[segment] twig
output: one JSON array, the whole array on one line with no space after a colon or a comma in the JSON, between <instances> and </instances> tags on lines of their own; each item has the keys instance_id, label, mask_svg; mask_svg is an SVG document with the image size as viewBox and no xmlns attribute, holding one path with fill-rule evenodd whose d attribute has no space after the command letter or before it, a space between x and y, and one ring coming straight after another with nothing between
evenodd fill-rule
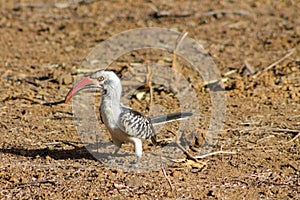
<instances>
[{"instance_id":1,"label":"twig","mask_svg":"<svg viewBox=\"0 0 300 200\"><path fill-rule=\"evenodd\" d=\"M182 42L186 37L188 34L188 32L185 32L184 34L179 37L178 38L176 42L174 51L173 52L172 68L175 72L175 76L174 79L175 77L174 86L174 91L176 91L175 93L179 92L177 91L178 85L180 78L180 73L181 75L180 69L177 68L177 54L176 54Z\"/></svg>"},{"instance_id":2,"label":"twig","mask_svg":"<svg viewBox=\"0 0 300 200\"><path fill-rule=\"evenodd\" d=\"M163 166L161 168L164 175L172 191L173 191L173 186L168 176L167 175L165 170Z\"/></svg>"},{"instance_id":3,"label":"twig","mask_svg":"<svg viewBox=\"0 0 300 200\"><path fill-rule=\"evenodd\" d=\"M192 160L196 162L197 162L197 159L190 154L179 142L180 141L176 141L176 143L180 149L184 152L188 159Z\"/></svg>"},{"instance_id":4,"label":"twig","mask_svg":"<svg viewBox=\"0 0 300 200\"><path fill-rule=\"evenodd\" d=\"M44 145L49 146L56 145L60 145L63 143L59 141L57 142L50 142L44 143L40 142L36 143L31 143L30 146L39 146ZM56 132L55 130L54 132ZM51 131L50 133L52 133Z\"/></svg>"},{"instance_id":5,"label":"twig","mask_svg":"<svg viewBox=\"0 0 300 200\"><path fill-rule=\"evenodd\" d=\"M250 74L254 74L255 73L255 69L247 62L249 61L244 60L244 65L246 68L250 73Z\"/></svg>"},{"instance_id":6,"label":"twig","mask_svg":"<svg viewBox=\"0 0 300 200\"><path fill-rule=\"evenodd\" d=\"M79 68L76 70L76 74L74 75L83 74L87 74L91 73L95 71L95 69L83 68Z\"/></svg>"},{"instance_id":7,"label":"twig","mask_svg":"<svg viewBox=\"0 0 300 200\"><path fill-rule=\"evenodd\" d=\"M183 159L171 159L169 160L175 163L181 163L186 161L186 158L181 158Z\"/></svg>"},{"instance_id":8,"label":"twig","mask_svg":"<svg viewBox=\"0 0 300 200\"><path fill-rule=\"evenodd\" d=\"M188 32L185 32L182 36L182 38L181 36L177 44L176 45L174 52L176 52L180 46L182 42L186 37L188 34Z\"/></svg>"},{"instance_id":9,"label":"twig","mask_svg":"<svg viewBox=\"0 0 300 200\"><path fill-rule=\"evenodd\" d=\"M55 181L51 180L43 180L39 181L35 181L23 183L20 183L13 186L12 188L16 187L20 187L22 188L28 186L36 185L41 184L46 184L48 183L52 185L56 185Z\"/></svg>"},{"instance_id":10,"label":"twig","mask_svg":"<svg viewBox=\"0 0 300 200\"><path fill-rule=\"evenodd\" d=\"M230 76L238 71L237 70L237 69L236 69L229 71L223 74L223 76L228 77L226 76Z\"/></svg>"},{"instance_id":11,"label":"twig","mask_svg":"<svg viewBox=\"0 0 300 200\"><path fill-rule=\"evenodd\" d=\"M206 12L202 13L203 16L207 16L219 14L233 14L246 15L250 15L250 12L243 10L216 10L214 11Z\"/></svg>"},{"instance_id":12,"label":"twig","mask_svg":"<svg viewBox=\"0 0 300 200\"><path fill-rule=\"evenodd\" d=\"M300 118L300 115L295 115L288 118L292 119L299 118Z\"/></svg>"},{"instance_id":13,"label":"twig","mask_svg":"<svg viewBox=\"0 0 300 200\"><path fill-rule=\"evenodd\" d=\"M42 104L42 102L38 100L32 99L31 98L19 95L15 96L8 96L1 100L3 102L11 100L15 100L19 99L29 101L35 104Z\"/></svg>"},{"instance_id":14,"label":"twig","mask_svg":"<svg viewBox=\"0 0 300 200\"><path fill-rule=\"evenodd\" d=\"M26 3L18 3L16 8L21 7L36 8L42 8L47 6L45 4L33 3L34 4Z\"/></svg>"},{"instance_id":15,"label":"twig","mask_svg":"<svg viewBox=\"0 0 300 200\"><path fill-rule=\"evenodd\" d=\"M271 69L275 66L280 63L284 60L290 56L295 52L296 48L294 48L290 50L290 52L283 57L281 58L277 61L273 63L263 70L266 71L267 71Z\"/></svg>"},{"instance_id":16,"label":"twig","mask_svg":"<svg viewBox=\"0 0 300 200\"><path fill-rule=\"evenodd\" d=\"M233 179L230 181L237 181L242 183L248 186L250 184L248 182L238 179Z\"/></svg>"},{"instance_id":17,"label":"twig","mask_svg":"<svg viewBox=\"0 0 300 200\"><path fill-rule=\"evenodd\" d=\"M58 8L65 9L63 8L67 8L73 5L86 4L94 2L96 0L74 0L69 2L72 2L70 3L55 3L55 4L54 6Z\"/></svg>"},{"instance_id":18,"label":"twig","mask_svg":"<svg viewBox=\"0 0 300 200\"><path fill-rule=\"evenodd\" d=\"M153 95L152 80L151 82L152 76L153 74L151 69L149 65L147 65L147 73L148 71L147 77L147 81L146 83L148 84L150 91L150 106L152 106L153 100Z\"/></svg>"},{"instance_id":19,"label":"twig","mask_svg":"<svg viewBox=\"0 0 300 200\"><path fill-rule=\"evenodd\" d=\"M276 137L274 135L270 135L268 136L267 136L263 138L257 140L256 143L259 144L263 142L263 141L268 139Z\"/></svg>"},{"instance_id":20,"label":"twig","mask_svg":"<svg viewBox=\"0 0 300 200\"><path fill-rule=\"evenodd\" d=\"M24 96L19 95L17 96L10 96L3 98L5 99L0 100L0 101L4 102L6 101L19 99L28 101L34 104L38 104L48 106L61 104L65 102L66 101L62 100L54 102L44 102L40 100L34 99Z\"/></svg>"},{"instance_id":21,"label":"twig","mask_svg":"<svg viewBox=\"0 0 300 200\"><path fill-rule=\"evenodd\" d=\"M197 156L192 157L196 159L201 159L206 157L215 155L220 154L236 154L237 152L222 151L218 151L210 153Z\"/></svg>"},{"instance_id":22,"label":"twig","mask_svg":"<svg viewBox=\"0 0 300 200\"><path fill-rule=\"evenodd\" d=\"M280 132L295 133L299 133L300 131L300 130L290 129L271 129L272 132Z\"/></svg>"},{"instance_id":23,"label":"twig","mask_svg":"<svg viewBox=\"0 0 300 200\"><path fill-rule=\"evenodd\" d=\"M155 12L151 15L156 18L169 17L177 17L175 18L182 17L188 17L192 15L193 14L189 12L181 13L183 12L179 13L175 13L171 10L172 11L160 11L156 6L151 3L147 5L149 5L149 7Z\"/></svg>"},{"instance_id":24,"label":"twig","mask_svg":"<svg viewBox=\"0 0 300 200\"><path fill-rule=\"evenodd\" d=\"M182 42L186 37L188 34L188 32L185 32L179 39L178 44L177 42L175 48L173 52L173 57L172 68L175 70L177 70L176 59L176 53L180 46Z\"/></svg>"},{"instance_id":25,"label":"twig","mask_svg":"<svg viewBox=\"0 0 300 200\"><path fill-rule=\"evenodd\" d=\"M176 71L177 67L176 60L177 59L176 56L175 51L174 49L173 55L172 68L172 69Z\"/></svg>"},{"instance_id":26,"label":"twig","mask_svg":"<svg viewBox=\"0 0 300 200\"><path fill-rule=\"evenodd\" d=\"M42 103L42 105L49 106L56 105L60 104L65 103L65 100L59 100L61 101L52 102L48 102Z\"/></svg>"},{"instance_id":27,"label":"twig","mask_svg":"<svg viewBox=\"0 0 300 200\"><path fill-rule=\"evenodd\" d=\"M296 136L287 142L286 141L286 145L288 143L290 143L294 141L299 137L300 137L300 131Z\"/></svg>"},{"instance_id":28,"label":"twig","mask_svg":"<svg viewBox=\"0 0 300 200\"><path fill-rule=\"evenodd\" d=\"M199 162L199 161L195 159L201 159L206 157L215 155L220 154L235 154L238 152L232 152L220 151L216 151L218 152L214 152L210 153L197 156L190 156L193 158L189 160L193 160L195 162ZM181 158L183 159L169 159L173 162L178 163L185 162L186 160L186 158Z\"/></svg>"},{"instance_id":29,"label":"twig","mask_svg":"<svg viewBox=\"0 0 300 200\"><path fill-rule=\"evenodd\" d=\"M290 52L283 57L278 60L270 65L266 68L262 71L265 72L271 69L275 66L283 61L293 54L295 52L296 48L294 48L290 50ZM262 72L257 73L255 76L254 74L254 78L260 75Z\"/></svg>"}]
</instances>

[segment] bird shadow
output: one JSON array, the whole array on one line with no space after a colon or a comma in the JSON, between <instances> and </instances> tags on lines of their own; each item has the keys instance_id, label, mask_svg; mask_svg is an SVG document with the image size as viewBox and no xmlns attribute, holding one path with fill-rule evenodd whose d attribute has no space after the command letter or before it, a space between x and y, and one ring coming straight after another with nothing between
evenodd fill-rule
<instances>
[{"instance_id":1,"label":"bird shadow","mask_svg":"<svg viewBox=\"0 0 300 200\"><path fill-rule=\"evenodd\" d=\"M42 157L46 158L48 156L56 160L62 160L69 159L74 160L78 159L99 160L96 158L106 158L112 155L111 153L107 152L98 152L92 153L88 150L94 149L100 145L101 145L102 148L112 144L110 143L103 143L99 144L88 144L84 146L75 145L73 144L68 144L74 148L69 149L57 148L51 148L47 147L31 149L24 147L13 146L5 148L5 147L0 148L0 153L7 154L15 155L19 156L35 158L36 157Z\"/></svg>"},{"instance_id":2,"label":"bird shadow","mask_svg":"<svg viewBox=\"0 0 300 200\"><path fill-rule=\"evenodd\" d=\"M54 145L49 142L50 146L42 147L36 147L33 149L26 147L18 146L14 146L4 147L0 148L0 153L5 154L9 154L17 156L27 157L32 159L36 158L40 158L47 159L47 157L56 160L76 160L85 159L94 161L99 162L103 164L107 164L114 167L126 166L130 166L136 162L136 157L134 152L129 152L124 150L115 154L112 151L113 147L110 145L114 145L110 142L88 143L84 145L81 143L61 141L53 142L59 145ZM72 147L67 149L64 147Z\"/></svg>"}]
</instances>

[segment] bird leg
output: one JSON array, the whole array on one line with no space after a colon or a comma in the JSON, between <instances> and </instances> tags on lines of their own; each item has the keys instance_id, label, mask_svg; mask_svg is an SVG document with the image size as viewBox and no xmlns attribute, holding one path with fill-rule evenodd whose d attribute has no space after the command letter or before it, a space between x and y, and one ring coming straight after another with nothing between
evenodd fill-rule
<instances>
[{"instance_id":1,"label":"bird leg","mask_svg":"<svg viewBox=\"0 0 300 200\"><path fill-rule=\"evenodd\" d=\"M152 136L150 138L153 145L157 146L158 144L157 140L156 139L156 135Z\"/></svg>"},{"instance_id":2,"label":"bird leg","mask_svg":"<svg viewBox=\"0 0 300 200\"><path fill-rule=\"evenodd\" d=\"M142 143L141 139L134 137L130 137L129 140L134 144L136 157L137 157L137 160L135 164L132 165L135 167L137 167L139 165L142 155Z\"/></svg>"},{"instance_id":3,"label":"bird leg","mask_svg":"<svg viewBox=\"0 0 300 200\"><path fill-rule=\"evenodd\" d=\"M120 147L116 146L115 145L115 149L113 155L113 156L117 155L120 149Z\"/></svg>"},{"instance_id":4,"label":"bird leg","mask_svg":"<svg viewBox=\"0 0 300 200\"><path fill-rule=\"evenodd\" d=\"M115 150L113 154L113 156L117 155L120 149L121 149L122 143L122 142L114 138L112 138L112 140L115 145Z\"/></svg>"}]
</instances>

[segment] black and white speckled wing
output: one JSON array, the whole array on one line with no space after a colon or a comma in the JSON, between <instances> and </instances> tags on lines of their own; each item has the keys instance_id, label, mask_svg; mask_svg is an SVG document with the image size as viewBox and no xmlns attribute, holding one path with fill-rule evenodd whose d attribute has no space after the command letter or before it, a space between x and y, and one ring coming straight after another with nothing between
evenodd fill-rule
<instances>
[{"instance_id":1,"label":"black and white speckled wing","mask_svg":"<svg viewBox=\"0 0 300 200\"><path fill-rule=\"evenodd\" d=\"M151 122L150 118L144 116L140 113L127 107L122 107L122 113L120 114L119 121L118 125L119 123L120 128L130 136L145 139L150 137L154 135L155 133L153 126Z\"/></svg>"}]
</instances>

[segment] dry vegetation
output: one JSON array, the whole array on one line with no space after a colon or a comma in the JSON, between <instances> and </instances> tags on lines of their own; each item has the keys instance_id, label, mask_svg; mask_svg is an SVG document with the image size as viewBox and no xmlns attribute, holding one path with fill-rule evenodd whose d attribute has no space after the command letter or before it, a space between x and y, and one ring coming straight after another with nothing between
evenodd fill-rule
<instances>
[{"instance_id":1,"label":"dry vegetation","mask_svg":"<svg viewBox=\"0 0 300 200\"><path fill-rule=\"evenodd\" d=\"M300 199L299 169L300 155L299 135L300 125L300 57L299 52L300 34L299 1L294 0L280 1L207 1L138 1L54 1L18 1L1 1L0 22L0 118L0 199L159 199L163 197L173 199ZM61 102L72 85L82 61L95 45L111 36L126 30L141 27L159 27L174 28L181 32L188 32L188 36L202 42L213 58L223 78L227 101L227 107L223 130L218 141L213 150L218 153L208 155L194 160L183 155L180 161L167 166L163 166L160 170L146 173L125 172L117 169L110 169L92 157L82 144L74 123L71 104L47 104L48 102ZM173 56L159 51L138 51L120 58L111 68L117 71L120 75L134 67L133 63L158 63L171 67ZM194 157L198 155L209 120L210 114L210 98L207 87L191 78L191 84L197 93L200 108L198 137L189 151ZM161 102L167 110L171 110L174 103L172 98L159 99L160 96L168 96L168 91L154 89L153 96L155 102ZM148 113L147 107L134 98L129 104L142 112ZM183 72L186 77L194 75L184 68ZM177 66L185 66L186 63L178 61Z\"/></svg>"}]
</instances>

